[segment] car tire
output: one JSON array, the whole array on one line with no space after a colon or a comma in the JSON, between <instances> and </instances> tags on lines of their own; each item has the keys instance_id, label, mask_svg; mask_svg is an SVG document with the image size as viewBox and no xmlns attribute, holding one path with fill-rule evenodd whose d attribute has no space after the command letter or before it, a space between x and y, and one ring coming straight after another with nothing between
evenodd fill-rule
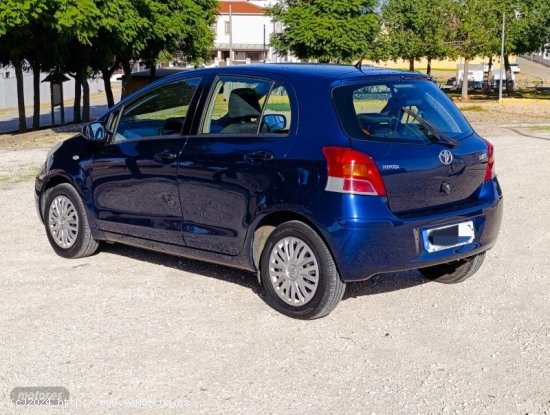
<instances>
[{"instance_id":1,"label":"car tire","mask_svg":"<svg viewBox=\"0 0 550 415\"><path fill-rule=\"evenodd\" d=\"M299 221L291 221L278 226L271 234L267 240L262 252L260 266L262 284L265 290L267 301L274 309L290 317L307 320L319 318L326 316L333 310L342 298L345 291L346 285L341 279L331 254L323 240L319 236L311 227Z\"/></svg>"},{"instance_id":2,"label":"car tire","mask_svg":"<svg viewBox=\"0 0 550 415\"><path fill-rule=\"evenodd\" d=\"M97 251L99 245L92 236L84 206L80 197L74 187L68 184L61 184L48 191L46 195L46 199L44 211L44 222L48 239L52 247L57 254L65 258L80 258L92 255Z\"/></svg>"},{"instance_id":3,"label":"car tire","mask_svg":"<svg viewBox=\"0 0 550 415\"><path fill-rule=\"evenodd\" d=\"M419 269L420 273L426 278L430 280L442 283L449 284L459 283L471 277L479 270L485 259L485 252L473 256L462 260L461 260L439 265Z\"/></svg>"}]
</instances>

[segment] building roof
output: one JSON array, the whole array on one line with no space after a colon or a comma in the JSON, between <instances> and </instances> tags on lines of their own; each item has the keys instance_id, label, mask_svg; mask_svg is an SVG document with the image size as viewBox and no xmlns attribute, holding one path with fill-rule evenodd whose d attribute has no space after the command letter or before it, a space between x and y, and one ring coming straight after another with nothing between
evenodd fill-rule
<instances>
[{"instance_id":1,"label":"building roof","mask_svg":"<svg viewBox=\"0 0 550 415\"><path fill-rule=\"evenodd\" d=\"M219 10L220 14L229 14L230 8L231 5L231 14L241 14L264 15L266 10L264 8L248 2L246 1L220 1L219 6Z\"/></svg>"}]
</instances>

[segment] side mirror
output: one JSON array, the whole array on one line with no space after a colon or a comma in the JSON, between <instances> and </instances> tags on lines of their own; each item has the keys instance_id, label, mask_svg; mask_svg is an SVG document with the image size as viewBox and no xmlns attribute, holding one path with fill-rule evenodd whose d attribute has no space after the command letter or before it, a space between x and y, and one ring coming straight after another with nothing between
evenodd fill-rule
<instances>
[{"instance_id":1,"label":"side mirror","mask_svg":"<svg viewBox=\"0 0 550 415\"><path fill-rule=\"evenodd\" d=\"M262 125L262 132L273 133L279 132L286 129L287 124L287 120L285 115L279 114L268 114L263 116Z\"/></svg>"},{"instance_id":2,"label":"side mirror","mask_svg":"<svg viewBox=\"0 0 550 415\"><path fill-rule=\"evenodd\" d=\"M96 143L101 143L106 142L107 136L104 124L100 122L92 122L87 124L83 128L82 133L85 138L90 141Z\"/></svg>"}]
</instances>

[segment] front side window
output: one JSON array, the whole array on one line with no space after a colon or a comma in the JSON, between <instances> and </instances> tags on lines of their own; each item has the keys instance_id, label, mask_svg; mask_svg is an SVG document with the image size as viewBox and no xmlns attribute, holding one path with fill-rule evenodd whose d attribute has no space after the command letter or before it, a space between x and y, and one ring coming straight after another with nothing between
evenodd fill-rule
<instances>
[{"instance_id":1,"label":"front side window","mask_svg":"<svg viewBox=\"0 0 550 415\"><path fill-rule=\"evenodd\" d=\"M186 116L194 95L201 80L199 77L191 79L174 82L160 86L146 93L124 107L113 139L114 143L149 137L164 136L176 136L181 135Z\"/></svg>"},{"instance_id":2,"label":"front side window","mask_svg":"<svg viewBox=\"0 0 550 415\"><path fill-rule=\"evenodd\" d=\"M419 121L425 121L437 131L455 139L461 139L472 133L472 129L465 118L449 99L433 83L426 81L413 81L409 80L374 84L343 86L337 88L332 92L337 113L344 129L353 138L363 140L410 143L420 144L433 142L433 132Z\"/></svg>"},{"instance_id":3,"label":"front side window","mask_svg":"<svg viewBox=\"0 0 550 415\"><path fill-rule=\"evenodd\" d=\"M287 135L290 127L291 115L290 99L286 88L281 84L267 80L233 77L220 77L215 84L207 109L201 132L205 134L250 135L274 134L279 135Z\"/></svg>"}]
</instances>

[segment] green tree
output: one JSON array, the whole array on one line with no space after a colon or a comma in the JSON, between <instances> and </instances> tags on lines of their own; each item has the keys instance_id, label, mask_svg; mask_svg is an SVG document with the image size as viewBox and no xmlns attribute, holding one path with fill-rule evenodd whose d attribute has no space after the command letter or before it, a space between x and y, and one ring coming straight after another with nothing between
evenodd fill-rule
<instances>
[{"instance_id":1,"label":"green tree","mask_svg":"<svg viewBox=\"0 0 550 415\"><path fill-rule=\"evenodd\" d=\"M53 0L58 4L55 13L56 28L59 34L58 40L65 53L61 53L59 57L61 68L75 78L75 95L73 109L73 122L89 121L90 101L88 78L90 71L90 63L92 59L93 41L98 32L101 14L94 0ZM81 115L80 106L81 98L83 111Z\"/></svg>"},{"instance_id":2,"label":"green tree","mask_svg":"<svg viewBox=\"0 0 550 415\"><path fill-rule=\"evenodd\" d=\"M509 57L512 54L517 55L526 54L538 51L548 37L550 30L549 22L550 10L550 3L546 0L503 0L497 4L496 10L499 18L504 14L506 15L506 21L504 57L504 66L506 73L506 84L508 92L512 92L511 71Z\"/></svg>"},{"instance_id":3,"label":"green tree","mask_svg":"<svg viewBox=\"0 0 550 415\"><path fill-rule=\"evenodd\" d=\"M23 87L23 72L27 64L33 69L34 103L33 127L39 127L40 105L40 73L63 62L63 58L68 62L74 62L69 54L60 53L74 40L83 44L89 44L90 39L96 31L95 22L98 16L98 11L93 0L4 0L0 5L0 41L3 50L2 54L4 62L8 61L14 66L17 80L19 116L19 131L26 131L24 94Z\"/></svg>"},{"instance_id":4,"label":"green tree","mask_svg":"<svg viewBox=\"0 0 550 415\"><path fill-rule=\"evenodd\" d=\"M155 64L161 52L172 54L181 53L191 62L199 62L208 58L213 41L213 34L210 27L215 21L215 16L218 6L218 0L136 0L132 1L124 0L114 0L110 2L105 2L104 35L111 40L111 45L115 45L111 52L106 54L109 58L101 70L106 75L110 69L120 65L124 71L125 79L123 86L123 96L127 94L133 64L138 61L144 61L154 72Z\"/></svg>"},{"instance_id":5,"label":"green tree","mask_svg":"<svg viewBox=\"0 0 550 415\"><path fill-rule=\"evenodd\" d=\"M25 60L33 46L32 44L31 27L36 21L38 21L47 10L46 0L3 0L0 4L0 63L5 65L10 63L14 66L16 77L18 105L19 125L19 132L26 132L26 118L23 79L23 75Z\"/></svg>"},{"instance_id":6,"label":"green tree","mask_svg":"<svg viewBox=\"0 0 550 415\"><path fill-rule=\"evenodd\" d=\"M453 12L448 24L451 31L451 44L455 54L464 58L464 66L462 88L462 97L468 99L468 79L469 61L478 56L493 56L495 44L498 38L496 34L499 27L499 20L495 12L497 0L454 0L452 8Z\"/></svg>"},{"instance_id":7,"label":"green tree","mask_svg":"<svg viewBox=\"0 0 550 415\"><path fill-rule=\"evenodd\" d=\"M414 61L425 57L428 61L427 74L431 74L431 61L435 59L442 59L452 55L452 50L449 46L450 31L447 23L451 15L453 0L442 0L435 2L428 0L389 0L382 5L382 28L381 37L392 59L401 59L409 61L409 69L414 71Z\"/></svg>"},{"instance_id":8,"label":"green tree","mask_svg":"<svg viewBox=\"0 0 550 415\"><path fill-rule=\"evenodd\" d=\"M285 54L290 52L300 59L307 60L317 60L321 62L350 62L365 56L372 56L374 52L373 44L379 31L379 17L374 11L378 1L372 0L288 0L277 4L268 9L268 13L283 24L283 31L272 35L271 40L272 45L278 53Z\"/></svg>"}]
</instances>

